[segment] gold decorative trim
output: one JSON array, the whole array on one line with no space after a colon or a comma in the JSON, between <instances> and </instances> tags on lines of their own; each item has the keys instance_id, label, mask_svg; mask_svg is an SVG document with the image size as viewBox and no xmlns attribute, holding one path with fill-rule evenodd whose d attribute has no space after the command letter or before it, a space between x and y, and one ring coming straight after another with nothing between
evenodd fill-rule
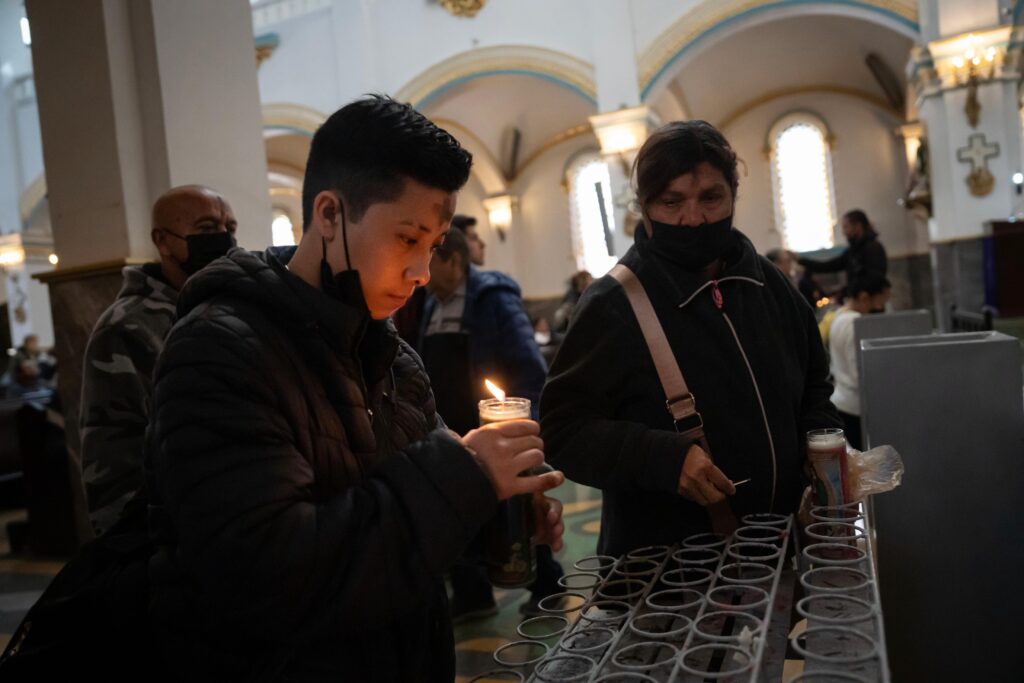
<instances>
[{"instance_id":1,"label":"gold decorative trim","mask_svg":"<svg viewBox=\"0 0 1024 683\"><path fill-rule=\"evenodd\" d=\"M484 6L487 0L439 0L439 5L451 14L458 17L473 18Z\"/></svg>"},{"instance_id":2,"label":"gold decorative trim","mask_svg":"<svg viewBox=\"0 0 1024 683\"><path fill-rule=\"evenodd\" d=\"M301 191L294 188L286 187L269 187L269 195L272 197L282 196L301 200L302 195Z\"/></svg>"},{"instance_id":3,"label":"gold decorative trim","mask_svg":"<svg viewBox=\"0 0 1024 683\"><path fill-rule=\"evenodd\" d=\"M312 136L327 118L326 114L315 109L301 105L285 103L270 103L262 106L262 115L264 128L280 127L294 129Z\"/></svg>"},{"instance_id":4,"label":"gold decorative trim","mask_svg":"<svg viewBox=\"0 0 1024 683\"><path fill-rule=\"evenodd\" d=\"M547 152L564 142L585 134L593 134L593 131L589 123L572 127L557 133L547 140L524 160L516 170L516 179L534 162Z\"/></svg>"},{"instance_id":5,"label":"gold decorative trim","mask_svg":"<svg viewBox=\"0 0 1024 683\"><path fill-rule=\"evenodd\" d=\"M456 136L473 155L473 166L471 171L480 181L488 195L501 194L508 191L508 182L498 163L485 143L469 129L458 122L450 119L430 117L432 122L444 129L457 132Z\"/></svg>"},{"instance_id":6,"label":"gold decorative trim","mask_svg":"<svg viewBox=\"0 0 1024 683\"><path fill-rule=\"evenodd\" d=\"M503 45L476 49L458 54L430 67L396 91L395 98L400 101L409 102L418 108L432 94L452 83L477 74L506 71L523 71L541 74L570 85L596 103L597 91L593 65L568 54L552 50L524 45Z\"/></svg>"},{"instance_id":7,"label":"gold decorative trim","mask_svg":"<svg viewBox=\"0 0 1024 683\"><path fill-rule=\"evenodd\" d=\"M258 69L264 61L271 57L277 46L264 45L266 46L257 46L255 49L255 56L257 68Z\"/></svg>"},{"instance_id":8,"label":"gold decorative trim","mask_svg":"<svg viewBox=\"0 0 1024 683\"><path fill-rule=\"evenodd\" d=\"M152 262L152 259L132 257L98 262L63 268L58 268L52 271L34 274L33 278L45 284L49 285L71 281L103 276L119 273L126 266L141 265Z\"/></svg>"},{"instance_id":9,"label":"gold decorative trim","mask_svg":"<svg viewBox=\"0 0 1024 683\"><path fill-rule=\"evenodd\" d=\"M745 114L771 101L785 97L813 93L823 93L847 96L862 100L897 117L902 118L899 112L891 107L885 99L855 88L826 84L818 84L783 88L775 90L748 101L736 108L720 120L716 126L721 130L725 130Z\"/></svg>"},{"instance_id":10,"label":"gold decorative trim","mask_svg":"<svg viewBox=\"0 0 1024 683\"><path fill-rule=\"evenodd\" d=\"M777 0L715 0L703 3L680 16L672 25L656 37L638 59L639 85L642 92L648 88L666 65L686 46L716 26L742 14L760 7L779 4ZM860 0L859 4L889 12L914 23L918 22L917 0ZM784 4L779 9L787 9Z\"/></svg>"}]
</instances>

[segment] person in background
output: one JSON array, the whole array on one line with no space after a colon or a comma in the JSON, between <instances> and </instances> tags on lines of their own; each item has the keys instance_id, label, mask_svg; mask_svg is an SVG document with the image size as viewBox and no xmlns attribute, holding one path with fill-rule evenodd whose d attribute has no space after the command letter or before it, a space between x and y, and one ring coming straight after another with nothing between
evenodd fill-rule
<instances>
[{"instance_id":1,"label":"person in background","mask_svg":"<svg viewBox=\"0 0 1024 683\"><path fill-rule=\"evenodd\" d=\"M37 364L43 356L43 352L39 343L38 336L34 334L28 334L23 339L22 343L15 351L11 357L8 366L8 371L13 377L15 369L19 367L24 361L29 361Z\"/></svg>"},{"instance_id":2,"label":"person in background","mask_svg":"<svg viewBox=\"0 0 1024 683\"><path fill-rule=\"evenodd\" d=\"M553 333L547 318L544 315L536 317L533 321L534 333L534 338L544 357L545 361L548 365L553 361L564 335L560 333Z\"/></svg>"},{"instance_id":3,"label":"person in background","mask_svg":"<svg viewBox=\"0 0 1024 683\"><path fill-rule=\"evenodd\" d=\"M853 281L847 288L847 296L844 306L838 310L832 322L828 340L831 363L831 371L836 386L830 399L839 412L847 439L852 447L862 449L861 432L858 353L854 331L854 321L862 315L884 312L891 293L891 284L883 275L871 273Z\"/></svg>"},{"instance_id":4,"label":"person in background","mask_svg":"<svg viewBox=\"0 0 1024 683\"><path fill-rule=\"evenodd\" d=\"M547 367L535 340L533 328L523 305L518 285L509 276L493 271L480 271L472 265L468 237L462 231L452 229L430 263L430 279L419 351L433 388L439 414L451 428L460 434L478 425L478 401L490 397L483 382L488 378L512 396L529 399L536 417ZM471 550L451 571L453 591L452 615L456 622L492 615L497 611L492 589L483 566ZM531 597L522 607L524 613L536 613L538 600L562 590L556 582L564 573L547 546L539 546L537 579L531 587Z\"/></svg>"},{"instance_id":5,"label":"person in background","mask_svg":"<svg viewBox=\"0 0 1024 683\"><path fill-rule=\"evenodd\" d=\"M474 217L458 214L452 218L452 227L461 231L466 236L469 253L470 263L481 269L485 264L485 256L486 244L481 238L477 229L477 219Z\"/></svg>"},{"instance_id":6,"label":"person in background","mask_svg":"<svg viewBox=\"0 0 1024 683\"><path fill-rule=\"evenodd\" d=\"M798 258L799 264L805 268L807 273L830 273L844 271L846 275L846 285L869 274L877 274L883 276L887 275L887 256L884 247L878 239L877 233L863 211L855 209L845 213L840 224L850 247L834 258L824 261L819 261L805 257Z\"/></svg>"},{"instance_id":7,"label":"person in background","mask_svg":"<svg viewBox=\"0 0 1024 683\"><path fill-rule=\"evenodd\" d=\"M28 397L39 398L48 398L52 393L52 389L43 382L38 364L34 361L25 359L21 361L12 371L11 376L12 381L7 389L7 398L24 398Z\"/></svg>"},{"instance_id":8,"label":"person in background","mask_svg":"<svg viewBox=\"0 0 1024 683\"><path fill-rule=\"evenodd\" d=\"M237 248L193 277L178 299L179 319L168 336L156 368L146 464L151 534L158 549L150 561L151 621L163 658L153 666L181 680L450 682L455 678L453 634L442 577L502 500L517 494L538 494L561 484L564 475L517 476L544 461L537 423L525 419L495 423L457 437L437 414L430 383L415 352L398 337L389 318L429 276L429 260L448 232L459 190L468 180L472 158L453 137L408 105L377 94L354 101L330 115L312 138L303 185L303 238L286 264L271 249L259 254ZM547 498L536 507L539 542L561 545L559 502Z\"/></svg>"},{"instance_id":9,"label":"person in background","mask_svg":"<svg viewBox=\"0 0 1024 683\"><path fill-rule=\"evenodd\" d=\"M792 252L782 248L776 248L768 251L764 256L771 262L796 286L797 279L794 276L796 261Z\"/></svg>"},{"instance_id":10,"label":"person in background","mask_svg":"<svg viewBox=\"0 0 1024 683\"><path fill-rule=\"evenodd\" d=\"M89 338L84 356L80 419L82 469L89 515L97 536L113 526L126 503L143 484L143 443L152 403L152 374L165 337L173 324L179 292L189 277L234 247L237 223L230 204L215 190L201 185L186 185L170 189L157 199L152 208L151 238L159 253L159 262L123 268L124 283L114 302L100 315Z\"/></svg>"},{"instance_id":11,"label":"person in background","mask_svg":"<svg viewBox=\"0 0 1024 683\"><path fill-rule=\"evenodd\" d=\"M397 311L392 317L399 335L414 348L420 348L420 335L423 322L423 313L428 291L423 287L418 287L405 305ZM477 219L473 217L457 213L451 220L451 228L458 230L466 237L469 253L469 259L472 264L478 267L483 267L486 245L480 237L476 229Z\"/></svg>"},{"instance_id":12,"label":"person in background","mask_svg":"<svg viewBox=\"0 0 1024 683\"><path fill-rule=\"evenodd\" d=\"M603 490L599 553L617 556L643 546L677 543L690 535L728 526L749 512L795 513L805 487L806 431L842 424L829 400L828 366L812 311L778 268L757 254L751 242L733 226L738 178L736 154L722 134L705 121L676 121L656 130L639 151L634 167L635 188L644 223L620 264L632 271L647 294L691 394L667 397L646 341L622 285L611 274L599 279L582 295L540 401L542 431L549 459L574 481ZM694 430L701 423L695 414L677 422L669 411L671 405L694 405L702 420L704 439ZM738 489L732 482L750 480Z\"/></svg>"},{"instance_id":13,"label":"person in background","mask_svg":"<svg viewBox=\"0 0 1024 683\"><path fill-rule=\"evenodd\" d=\"M594 280L593 276L586 270L582 270L573 274L569 280L567 291L561 303L553 315L552 325L555 332L564 333L568 328L574 308L580 299L584 291L591 285Z\"/></svg>"}]
</instances>

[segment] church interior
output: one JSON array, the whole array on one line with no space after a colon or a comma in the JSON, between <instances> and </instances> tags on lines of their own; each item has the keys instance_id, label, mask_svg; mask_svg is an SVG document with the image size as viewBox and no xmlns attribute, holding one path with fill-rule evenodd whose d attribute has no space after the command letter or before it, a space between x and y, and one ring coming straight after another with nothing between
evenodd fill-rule
<instances>
[{"instance_id":1,"label":"church interior","mask_svg":"<svg viewBox=\"0 0 1024 683\"><path fill-rule=\"evenodd\" d=\"M812 659L781 648L777 678L718 674L716 680L1019 680L1022 660L1015 618L1024 606L1018 572L1024 561L1024 517L1014 510L1024 491L1024 102L1024 0L200 0L0 0L0 348L8 349L0 405L0 645L4 649L55 574L93 537L82 480L80 415L86 348L96 322L122 289L122 270L160 258L151 236L151 206L168 188L194 184L216 189L235 211L237 245L248 250L295 246L303 239L303 180L314 134L335 110L368 93L383 93L420 111L473 155L469 179L458 195L456 213L475 218L485 268L514 279L548 365L556 361L565 321L557 318L581 270L600 280L630 249L644 218L635 198L634 160L648 136L669 122L699 119L710 123L728 140L739 162L733 224L762 256L771 253L824 332L843 308L847 273L817 271L855 248L843 228L854 211L885 250L888 302L855 328L862 450L887 444L899 451L906 470L901 486L866 503L881 642L873 673L813 677ZM456 680L597 680L597 673L555 679L491 653L520 638L524 589L496 589L494 614L455 623ZM551 494L564 502L565 547L554 555L567 572L595 553L602 522L602 491L570 480ZM26 354L32 354L36 374L22 377Z\"/></svg>"}]
</instances>

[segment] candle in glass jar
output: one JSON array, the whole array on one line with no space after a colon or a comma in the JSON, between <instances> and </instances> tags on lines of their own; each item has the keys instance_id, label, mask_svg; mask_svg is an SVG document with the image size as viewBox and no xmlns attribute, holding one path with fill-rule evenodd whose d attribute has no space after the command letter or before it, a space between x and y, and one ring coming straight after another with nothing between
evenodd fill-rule
<instances>
[{"instance_id":1,"label":"candle in glass jar","mask_svg":"<svg viewBox=\"0 0 1024 683\"><path fill-rule=\"evenodd\" d=\"M481 400L478 405L480 425L516 419L531 419L531 400L523 398L509 397L507 398L494 398Z\"/></svg>"},{"instance_id":2,"label":"candle in glass jar","mask_svg":"<svg viewBox=\"0 0 1024 683\"><path fill-rule=\"evenodd\" d=\"M482 530L483 557L489 579L494 586L502 588L518 588L530 585L536 579L536 553L531 540L535 529L532 495L525 494L515 496L499 503L495 516L485 524ZM486 385L496 398L481 400L478 405L480 425L517 419L531 419L531 403L529 399L506 396L500 388L487 380Z\"/></svg>"}]
</instances>

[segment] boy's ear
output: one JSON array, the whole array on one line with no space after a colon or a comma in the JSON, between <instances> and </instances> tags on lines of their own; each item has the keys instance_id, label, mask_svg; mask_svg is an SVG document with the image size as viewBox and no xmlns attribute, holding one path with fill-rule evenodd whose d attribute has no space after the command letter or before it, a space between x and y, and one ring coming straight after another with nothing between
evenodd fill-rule
<instances>
[{"instance_id":1,"label":"boy's ear","mask_svg":"<svg viewBox=\"0 0 1024 683\"><path fill-rule=\"evenodd\" d=\"M340 200L334 192L325 190L318 193L314 199L312 208L311 227L315 228L325 239L332 240L340 226L340 213L341 209Z\"/></svg>"}]
</instances>

